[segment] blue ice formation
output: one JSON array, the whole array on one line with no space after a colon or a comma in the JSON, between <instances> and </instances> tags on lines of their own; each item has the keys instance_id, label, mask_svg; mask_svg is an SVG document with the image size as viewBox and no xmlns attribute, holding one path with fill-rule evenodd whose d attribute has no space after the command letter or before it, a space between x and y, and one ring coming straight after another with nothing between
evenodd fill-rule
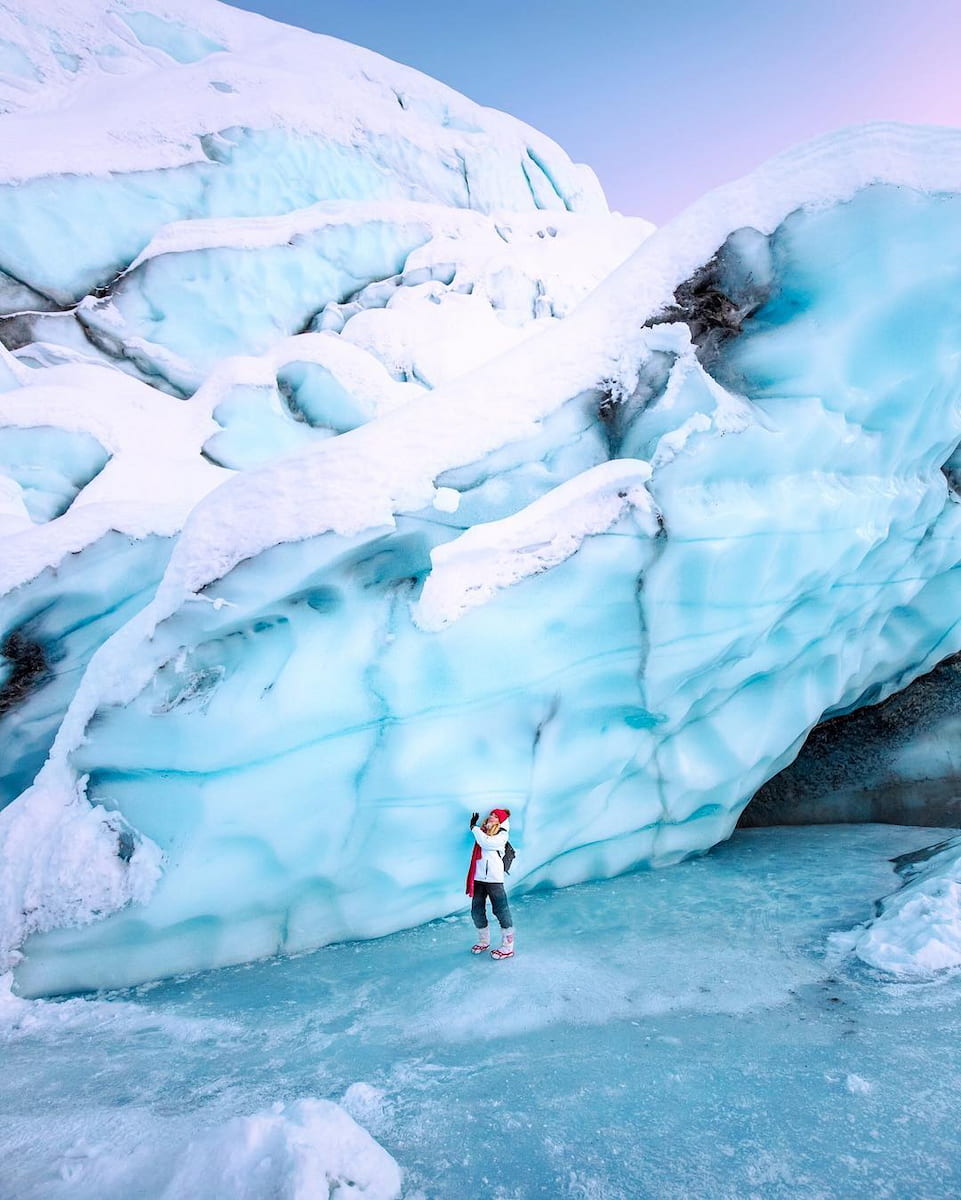
<instances>
[{"instance_id":1,"label":"blue ice formation","mask_svg":"<svg viewBox=\"0 0 961 1200\"><path fill-rule=\"evenodd\" d=\"M406 269L408 257L433 239L481 232L502 247L510 240L509 220L581 212L611 221L595 177L537 132L367 51L290 29L206 0L153 11L136 1L79 0L67 11L48 0L13 1L0 12L0 32L10 32L0 93L8 117L0 161L0 208L6 232L0 256L0 391L16 394L0 417L0 526L7 539L0 574L0 732L4 739L0 808L26 788L48 755L62 718L94 651L153 594L190 501L227 474L297 451L363 423L423 387L404 384L366 348L304 329L336 308L338 333L352 313L375 304L377 287L444 288L466 295L483 281L452 263ZM197 392L193 435L171 456L171 412L160 407L150 418L151 396L115 388L118 369L178 398ZM138 467L125 458L135 414L144 431ZM165 495L149 495L141 466L168 477ZM45 523L47 537L31 536L30 521ZM111 483L99 477L109 459ZM545 237L534 225L523 236Z\"/></svg>"},{"instance_id":2,"label":"blue ice formation","mask_svg":"<svg viewBox=\"0 0 961 1200\"><path fill-rule=\"evenodd\" d=\"M25 506L31 518L38 522L49 521L63 514L82 489L102 470L109 456L95 438L88 434L43 426L35 428L0 427L0 473L19 485Z\"/></svg>"},{"instance_id":3,"label":"blue ice formation","mask_svg":"<svg viewBox=\"0 0 961 1200\"><path fill-rule=\"evenodd\" d=\"M186 220L271 218L325 202L391 203L413 201L476 211L607 211L593 172L575 164L549 139L502 113L481 107L434 81L367 51L276 24L208 0L168 5L160 13L132 0L77 0L67 12L46 0L13 0L0 15L0 31L9 32L6 83L0 82L0 98L12 116L0 169L0 218L6 233L0 255L0 294L20 288L6 312L34 306L17 302L26 294L47 308L68 308L126 270L160 228Z\"/></svg>"},{"instance_id":4,"label":"blue ice formation","mask_svg":"<svg viewBox=\"0 0 961 1200\"><path fill-rule=\"evenodd\" d=\"M454 514L411 504L387 524L340 534L313 517L291 541L279 515L260 552L237 549L224 568L196 575L195 547L237 535L230 515L251 488L261 504L285 503L307 460L236 478L202 505L180 539L147 627L123 629L98 655L79 709L85 736L65 745L63 762L86 783L87 801L115 812L166 856L163 876L149 900L87 926L34 935L17 978L24 993L121 983L396 929L458 907L464 813L498 802L513 808L521 887L566 883L677 860L725 838L756 788L789 761L818 720L889 694L960 647L961 503L945 470L961 442L958 341L961 196L873 182L832 204L790 205L769 234L740 226L674 286L673 302L633 316L633 366L614 384L599 377L544 414L535 431L436 477L463 498ZM386 417L315 452L316 472L345 472L372 447L389 457L392 441ZM461 397L509 371L550 361L558 343L546 335L465 382ZM612 304L624 302L624 280L674 253L668 226L606 288ZM398 412L395 431L427 421L440 442L466 415L451 407ZM605 290L557 332L576 342L598 330ZM337 512L339 493L328 482L302 499ZM140 662L125 688L110 681L110 662ZM188 574L182 602L170 597Z\"/></svg>"},{"instance_id":5,"label":"blue ice formation","mask_svg":"<svg viewBox=\"0 0 961 1200\"><path fill-rule=\"evenodd\" d=\"M0 729L6 749L0 824L0 951L25 995L129 983L403 928L461 906L466 813L499 804L513 809L516 887L556 886L680 860L726 838L756 789L790 761L818 721L884 698L959 649L961 138L951 133L875 126L803 147L701 202L648 241L569 316L612 220L582 174L538 135L360 51L283 32L215 5L167 5L155 21L137 18L117 46L144 97L174 68L186 99L149 138L134 103L127 160L83 174L35 175L0 195L0 212L15 230L3 268L5 402L13 406L52 366L90 397L89 437L53 430L44 505L31 497L19 442L34 448L37 428L0 431L0 514L12 529L0 617ZM320 129L281 80L305 70L320 45L357 102L353 116L333 106ZM135 414L164 464L125 468ZM257 126L251 62L285 118ZM59 49L99 63L80 25ZM235 97L254 124L218 123ZM66 412L62 390L46 388L37 407ZM50 72L49 45L39 33L27 49ZM447 353L416 369L443 338Z\"/></svg>"},{"instance_id":6,"label":"blue ice formation","mask_svg":"<svg viewBox=\"0 0 961 1200\"><path fill-rule=\"evenodd\" d=\"M149 599L161 577L171 549L170 540L154 536L135 540L114 531L94 541L58 569L52 567L0 598L0 738L5 749L0 767L0 810L28 788L47 757L58 728L83 672L96 649Z\"/></svg>"}]
</instances>

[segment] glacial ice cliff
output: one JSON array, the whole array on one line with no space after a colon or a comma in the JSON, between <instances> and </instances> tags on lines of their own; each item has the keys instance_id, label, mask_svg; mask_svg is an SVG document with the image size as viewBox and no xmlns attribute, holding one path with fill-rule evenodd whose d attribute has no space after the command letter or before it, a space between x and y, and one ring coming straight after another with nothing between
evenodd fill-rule
<instances>
[{"instance_id":1,"label":"glacial ice cliff","mask_svg":"<svg viewBox=\"0 0 961 1200\"><path fill-rule=\"evenodd\" d=\"M5 229L0 414L3 625L0 730L6 744L0 836L2 949L24 995L114 985L397 930L460 906L465 814L500 801L513 809L516 886L558 885L676 861L726 838L755 790L791 760L818 721L889 695L961 648L961 504L955 485L961 430L958 327L961 286L961 134L872 126L807 145L707 197L661 231L608 214L595 180L540 135L377 56L209 4L143 9L84 0L67 28L45 29L36 6L6 8L11 136L0 164ZM323 104L306 103L320 61L325 67ZM109 104L120 126L94 119Z\"/></svg>"}]
</instances>

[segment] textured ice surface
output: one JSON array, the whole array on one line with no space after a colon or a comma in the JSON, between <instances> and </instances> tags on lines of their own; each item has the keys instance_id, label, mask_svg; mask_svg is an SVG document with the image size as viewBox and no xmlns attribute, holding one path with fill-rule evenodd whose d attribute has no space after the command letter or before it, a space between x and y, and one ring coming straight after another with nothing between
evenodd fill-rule
<instances>
[{"instance_id":1,"label":"textured ice surface","mask_svg":"<svg viewBox=\"0 0 961 1200\"><path fill-rule=\"evenodd\" d=\"M8 111L0 163L0 216L6 231L0 266L12 279L61 304L72 303L128 266L162 225L185 218L264 217L292 212L323 200L421 201L487 211L606 211L598 183L588 168L574 166L551 140L506 115L475 105L437 82L357 47L302 32L205 0L175 0L152 12L137 0L75 0L67 9L51 0L11 1L0 10L0 29L29 70L0 84L0 97Z\"/></svg>"},{"instance_id":2,"label":"textured ice surface","mask_svg":"<svg viewBox=\"0 0 961 1200\"><path fill-rule=\"evenodd\" d=\"M87 778L87 800L119 813L167 857L152 901L85 928L44 934L30 943L21 985L37 991L128 981L355 936L374 936L458 906L463 814L499 800L514 808L522 887L614 874L638 862L671 863L726 836L755 789L789 760L821 716L882 697L959 648L957 573L961 511L943 470L961 439L955 340L961 201L941 190L874 184L830 205L791 202L822 171L789 159L780 167L781 215L767 234L735 232L717 257L676 283L673 304L632 310L633 332L619 342L613 323L686 227L661 232L562 326L345 434L263 470L235 477L192 514L153 604L99 652L64 723L51 769ZM620 357L615 380L595 338L602 317ZM897 135L867 135L855 148L869 164ZM431 506L435 483L464 494L453 513ZM907 162L926 161L920 135Z\"/></svg>"},{"instance_id":3,"label":"textured ice surface","mask_svg":"<svg viewBox=\"0 0 961 1200\"><path fill-rule=\"evenodd\" d=\"M768 1197L784 1200L874 1200L881 1196L942 1200L961 1191L957 1125L961 974L910 984L893 983L856 960L824 957L825 936L871 917L874 900L896 885L889 859L940 840L950 831L871 826L741 832L705 857L664 870L514 900L519 952L511 963L470 956L474 930L466 915L379 940L207 974L95 1000L0 1004L0 1192L25 1200L127 1200L160 1175L137 1167L168 1168L191 1138L204 1145L281 1100L289 1119L305 1096L336 1102L375 1138L403 1169L403 1195L444 1198L489 1195L521 1200L612 1200Z\"/></svg>"},{"instance_id":4,"label":"textured ice surface","mask_svg":"<svg viewBox=\"0 0 961 1200\"><path fill-rule=\"evenodd\" d=\"M614 269L649 229L608 215L593 179L533 131L373 55L210 4L149 9L84 1L65 16L51 3L7 16L47 86L10 88L10 136L0 155L0 216L15 233L0 260L15 308L27 290L42 301L4 319L0 417L22 443L42 423L68 438L54 450L64 514L34 526L19 474L0 484L9 615L1 683L11 701L3 719L17 753L6 786L25 791L0 814L0 944L7 964L30 932L19 985L31 993L125 983L395 930L460 906L464 815L498 801L514 809L518 887L568 883L682 859L726 837L755 789L790 760L818 720L885 697L960 648L958 463L961 143L952 133L876 126L801 148L699 203ZM327 66L323 104L304 101L321 61ZM94 439L108 457L102 468L75 450Z\"/></svg>"},{"instance_id":5,"label":"textured ice surface","mask_svg":"<svg viewBox=\"0 0 961 1200\"><path fill-rule=\"evenodd\" d=\"M187 513L228 474L304 452L415 401L560 320L651 231L648 223L610 215L594 177L537 132L373 54L209 3L163 7L85 0L66 11L57 3L4 4L0 24L11 36L4 62L18 80L0 84L8 112L0 161L0 209L7 231L0 259L0 530L5 538L0 568L0 731L5 739L0 808L28 786L45 759L93 653L151 597ZM8 948L27 929L107 912L152 888L161 853L119 813L87 801L87 781L54 767L29 805L16 805L3 826L3 944ZM432 507L414 559L481 513L503 517L512 508L477 481L478 500L457 519L451 502ZM205 707L224 664L190 672L208 653L194 638L196 654L177 648L187 672L162 703L181 716ZM604 459L593 436L586 454L562 452L551 469L514 455L530 499ZM327 907L328 886L316 878L305 831L303 865L279 891L294 905ZM327 613L326 589L307 587L306 612ZM254 636L274 622L256 615L263 603L247 595ZM251 530L272 514L241 500ZM239 647L248 639L223 626L217 644ZM202 556L211 565L233 550L210 543ZM308 945L317 941L295 917L291 935ZM183 960L196 966L208 960L192 943ZM587 430L591 414L578 402L574 424ZM552 445L570 427L566 417L547 434ZM42 897L49 872L59 896ZM210 613L232 613L211 595ZM291 496L296 513L311 501Z\"/></svg>"},{"instance_id":6,"label":"textured ice surface","mask_svg":"<svg viewBox=\"0 0 961 1200\"><path fill-rule=\"evenodd\" d=\"M25 509L35 522L50 520L62 515L78 494L105 466L108 456L101 445L90 434L69 432L55 427L21 428L0 428L0 472L20 487Z\"/></svg>"},{"instance_id":7,"label":"textured ice surface","mask_svg":"<svg viewBox=\"0 0 961 1200\"><path fill-rule=\"evenodd\" d=\"M67 564L50 568L0 599L0 735L5 750L0 765L0 809L28 787L45 760L61 720L92 653L149 598L162 575L171 548L169 540L152 537L133 540L113 531L72 556Z\"/></svg>"}]
</instances>

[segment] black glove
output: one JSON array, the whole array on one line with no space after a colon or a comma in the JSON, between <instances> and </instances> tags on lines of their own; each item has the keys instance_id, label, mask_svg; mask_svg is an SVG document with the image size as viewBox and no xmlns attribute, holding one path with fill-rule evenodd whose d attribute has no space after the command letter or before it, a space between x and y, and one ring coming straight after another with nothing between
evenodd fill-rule
<instances>
[{"instance_id":1,"label":"black glove","mask_svg":"<svg viewBox=\"0 0 961 1200\"><path fill-rule=\"evenodd\" d=\"M475 812L471 816L469 827L471 829L473 829L477 823L479 819L479 813Z\"/></svg>"}]
</instances>

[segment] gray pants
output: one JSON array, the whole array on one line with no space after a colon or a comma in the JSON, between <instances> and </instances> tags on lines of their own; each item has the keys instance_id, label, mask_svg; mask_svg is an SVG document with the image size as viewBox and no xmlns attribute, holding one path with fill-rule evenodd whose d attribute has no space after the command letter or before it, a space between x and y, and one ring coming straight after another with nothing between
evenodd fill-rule
<instances>
[{"instance_id":1,"label":"gray pants","mask_svg":"<svg viewBox=\"0 0 961 1200\"><path fill-rule=\"evenodd\" d=\"M502 929L511 928L513 923L504 883L488 883L475 880L471 909L472 920L478 930L486 929L488 925L486 902L489 896L494 915Z\"/></svg>"}]
</instances>

